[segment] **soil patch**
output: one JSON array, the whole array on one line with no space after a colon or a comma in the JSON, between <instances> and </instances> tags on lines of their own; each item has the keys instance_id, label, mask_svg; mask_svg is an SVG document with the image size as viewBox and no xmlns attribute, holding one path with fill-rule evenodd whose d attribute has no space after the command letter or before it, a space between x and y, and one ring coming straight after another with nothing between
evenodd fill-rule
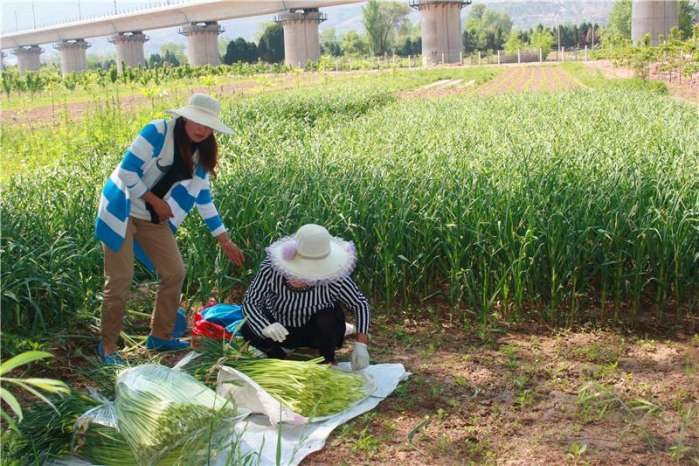
<instances>
[{"instance_id":1,"label":"soil patch","mask_svg":"<svg viewBox=\"0 0 699 466\"><path fill-rule=\"evenodd\" d=\"M571 90L581 86L566 71L557 66L536 66L528 65L512 66L507 67L493 79L481 86L475 91L477 95L484 96L522 93L523 92L557 92Z\"/></svg>"},{"instance_id":2,"label":"soil patch","mask_svg":"<svg viewBox=\"0 0 699 466\"><path fill-rule=\"evenodd\" d=\"M699 80L696 76L692 78L682 77L679 72L664 72L660 70L659 66L651 66L650 70L649 79L663 81L667 86L671 95L686 101L699 105ZM587 63L587 65L602 72L605 77L610 79L621 78L631 78L635 76L633 70L616 66L610 60L601 60Z\"/></svg>"},{"instance_id":3,"label":"soil patch","mask_svg":"<svg viewBox=\"0 0 699 466\"><path fill-rule=\"evenodd\" d=\"M386 310L373 320L370 350L373 363L403 363L412 374L393 394L372 411L345 424L331 434L324 449L307 457L301 465L395 465L397 460L409 465L450 465L485 464L548 465L552 464L633 465L695 464L699 459L699 335L667 334L660 336L638 336L608 329L553 330L534 325L509 326L500 324L483 327L462 320L460 310L426 307L415 319L416 311ZM83 338L56 337L47 349L58 356L42 376L60 377L75 388L95 384L95 372L85 368L94 367L93 340L85 328ZM130 313L127 317L127 334L147 335L147 315ZM152 302L152 289L144 286L136 296L137 308ZM134 348L127 354L134 363L146 357L143 349ZM349 360L351 345L346 343L338 359ZM162 363L173 365L177 357L170 355Z\"/></svg>"},{"instance_id":4,"label":"soil patch","mask_svg":"<svg viewBox=\"0 0 699 466\"><path fill-rule=\"evenodd\" d=\"M50 124L58 119L68 118L73 121L81 119L93 111L96 105L95 101L82 101L84 102L61 103L24 109L12 109L0 111L0 123L10 125L21 124L30 122L34 125ZM115 96L110 99L110 103L115 104L127 111L133 111L151 105L150 99L143 94L130 94L118 97L118 103ZM249 94L260 90L259 84L253 81L244 81L215 87L216 92L222 95ZM178 88L178 93L183 96L196 92L210 93L211 89L204 87L193 87L186 90ZM97 103L106 103L102 97ZM167 97L174 97L169 91Z\"/></svg>"}]
</instances>

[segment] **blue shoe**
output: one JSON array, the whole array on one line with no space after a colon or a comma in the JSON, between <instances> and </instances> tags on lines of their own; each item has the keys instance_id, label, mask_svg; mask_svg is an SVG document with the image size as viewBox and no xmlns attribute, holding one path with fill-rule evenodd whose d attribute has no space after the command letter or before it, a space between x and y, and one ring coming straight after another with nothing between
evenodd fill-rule
<instances>
[{"instance_id":1,"label":"blue shoe","mask_svg":"<svg viewBox=\"0 0 699 466\"><path fill-rule=\"evenodd\" d=\"M101 361L104 365L111 366L117 366L126 365L125 361L119 352L114 352L107 354L105 354L102 341L99 341L97 348L97 353Z\"/></svg>"},{"instance_id":2,"label":"blue shoe","mask_svg":"<svg viewBox=\"0 0 699 466\"><path fill-rule=\"evenodd\" d=\"M178 338L183 337L187 330L187 318L185 310L181 308L177 310L175 326L171 336L174 338Z\"/></svg>"},{"instance_id":3,"label":"blue shoe","mask_svg":"<svg viewBox=\"0 0 699 466\"><path fill-rule=\"evenodd\" d=\"M150 350L163 351L174 351L181 350L189 348L190 345L187 343L175 338L167 339L163 339L155 337L151 335L146 339L146 348Z\"/></svg>"}]
</instances>

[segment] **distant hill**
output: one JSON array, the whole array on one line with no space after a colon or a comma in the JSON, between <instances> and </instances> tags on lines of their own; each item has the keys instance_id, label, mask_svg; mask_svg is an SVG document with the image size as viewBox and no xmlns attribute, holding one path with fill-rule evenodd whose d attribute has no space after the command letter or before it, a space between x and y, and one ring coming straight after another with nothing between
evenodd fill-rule
<instances>
[{"instance_id":1,"label":"distant hill","mask_svg":"<svg viewBox=\"0 0 699 466\"><path fill-rule=\"evenodd\" d=\"M565 23L572 23L591 22L606 25L613 3L612 1L569 1L561 0L539 1L499 1L486 1L477 3L486 3L488 7L506 13L511 17L516 28L528 29L539 24L550 26Z\"/></svg>"},{"instance_id":2,"label":"distant hill","mask_svg":"<svg viewBox=\"0 0 699 466\"><path fill-rule=\"evenodd\" d=\"M473 4L483 3L494 10L507 13L511 18L515 27L522 29L528 29L538 25L553 26L557 24L589 22L605 25L613 4L611 0L606 1L594 0L590 1L578 0L544 0L540 1L518 0L509 1L495 0L475 0ZM362 21L361 4L344 7L336 7L329 10L329 20L321 25L321 29L327 27L335 27L339 34L351 30L363 30ZM420 22L420 14L416 11L410 15L411 22ZM465 19L469 11L468 5L462 11L462 17Z\"/></svg>"}]
</instances>

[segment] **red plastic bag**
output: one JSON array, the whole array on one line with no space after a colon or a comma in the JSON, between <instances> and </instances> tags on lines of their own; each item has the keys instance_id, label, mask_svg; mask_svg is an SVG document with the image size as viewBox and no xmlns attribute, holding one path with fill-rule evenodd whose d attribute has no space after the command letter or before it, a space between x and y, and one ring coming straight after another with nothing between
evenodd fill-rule
<instances>
[{"instance_id":1,"label":"red plastic bag","mask_svg":"<svg viewBox=\"0 0 699 466\"><path fill-rule=\"evenodd\" d=\"M204 337L220 341L224 338L228 340L232 337L232 334L226 331L225 328L217 324L202 319L198 312L195 317L195 320L198 314L199 316L199 320L195 322L193 330L192 328L193 342L193 346L198 346L198 338Z\"/></svg>"},{"instance_id":2,"label":"red plastic bag","mask_svg":"<svg viewBox=\"0 0 699 466\"><path fill-rule=\"evenodd\" d=\"M198 311L194 314L194 324L192 330L192 346L197 347L199 342L199 338L204 337L220 341L224 338L228 340L232 337L231 333L227 332L223 326L204 320L201 314L202 311L216 304L216 301L212 299Z\"/></svg>"}]
</instances>

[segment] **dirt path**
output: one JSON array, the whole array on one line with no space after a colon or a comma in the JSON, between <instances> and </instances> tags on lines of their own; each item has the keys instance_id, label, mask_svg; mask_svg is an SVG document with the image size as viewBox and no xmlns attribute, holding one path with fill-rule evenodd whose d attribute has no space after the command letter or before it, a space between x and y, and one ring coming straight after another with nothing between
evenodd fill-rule
<instances>
[{"instance_id":1,"label":"dirt path","mask_svg":"<svg viewBox=\"0 0 699 466\"><path fill-rule=\"evenodd\" d=\"M652 67L649 78L662 81L667 85L671 95L683 100L699 105L699 84L683 78L677 73L664 73L657 70L657 67ZM592 68L600 71L605 77L610 79L621 78L631 78L635 76L633 70L615 66L610 60L600 60L596 61L588 62L587 65Z\"/></svg>"},{"instance_id":2,"label":"dirt path","mask_svg":"<svg viewBox=\"0 0 699 466\"><path fill-rule=\"evenodd\" d=\"M331 464L412 465L455 465L478 464L539 465L561 464L636 465L694 464L699 458L699 337L682 336L670 340L642 339L607 331L532 331L522 328L482 338L461 329L457 321L436 317L422 321L376 322L377 333L372 342L372 356L379 362L402 362L413 375L373 411L334 431L324 449L305 460L303 466L319 466Z\"/></svg>"},{"instance_id":3,"label":"dirt path","mask_svg":"<svg viewBox=\"0 0 699 466\"><path fill-rule=\"evenodd\" d=\"M83 118L95 109L96 105L104 105L108 103L117 104L116 97L107 98L100 98L97 102L92 100L88 101L34 107L30 109L13 109L0 111L0 123L9 125L20 124L30 122L35 125L49 124L66 116L73 121ZM241 81L235 83L215 87L214 92L220 95L243 95L258 92L264 88L256 81ZM125 111L131 111L152 105L150 99L141 94L131 94L118 97L118 105ZM180 95L188 95L194 92L200 92L211 93L211 89L204 87L194 86L186 89L178 89L176 93L169 92L164 98L176 98ZM285 84L275 84L275 88L284 88Z\"/></svg>"},{"instance_id":4,"label":"dirt path","mask_svg":"<svg viewBox=\"0 0 699 466\"><path fill-rule=\"evenodd\" d=\"M594 68L601 71L605 78L611 79L620 78L626 78L626 79L634 77L633 71L629 69L614 66L611 61L607 60L600 60L596 61L593 61L585 63L590 67Z\"/></svg>"},{"instance_id":5,"label":"dirt path","mask_svg":"<svg viewBox=\"0 0 699 466\"><path fill-rule=\"evenodd\" d=\"M515 94L525 92L559 92L573 89L582 86L567 73L559 66L522 64L523 65L506 65L499 67L500 73L494 78L479 86L472 81L444 80L435 82L417 89L399 93L399 98L433 98L456 94L468 93L483 96L510 94Z\"/></svg>"},{"instance_id":6,"label":"dirt path","mask_svg":"<svg viewBox=\"0 0 699 466\"><path fill-rule=\"evenodd\" d=\"M580 86L568 73L558 66L545 66L508 66L492 80L481 86L475 91L477 95L483 96L509 94L514 94L524 92L556 92L570 90Z\"/></svg>"},{"instance_id":7,"label":"dirt path","mask_svg":"<svg viewBox=\"0 0 699 466\"><path fill-rule=\"evenodd\" d=\"M155 99L171 99L179 101L194 92L212 93L219 96L248 95L265 91L289 89L298 86L310 85L319 81L320 77L316 75L305 77L303 81L299 81L292 73L282 75L261 75L254 79L238 81L213 87L194 86L186 88L178 88L172 91L167 91L166 95ZM48 105L40 106L27 109L3 109L0 113L0 124L7 125L19 125L31 122L33 126L50 124L67 116L69 120L74 121L83 118L99 105L117 104L115 96L107 98L64 104L58 103L54 106ZM150 99L141 94L120 95L117 105L125 111L132 111L152 105Z\"/></svg>"},{"instance_id":8,"label":"dirt path","mask_svg":"<svg viewBox=\"0 0 699 466\"><path fill-rule=\"evenodd\" d=\"M330 435L323 449L302 460L301 466L352 465L584 465L696 465L699 459L699 318L690 314L673 324L669 314L662 318L664 333L656 337L606 329L557 330L529 324L480 326L473 317L463 321L463 311L446 306L434 305L405 311L398 308L386 309L372 319L371 358L374 363L402 363L412 375L373 410L341 426ZM47 371L36 376L60 378L76 389L99 384L88 368L94 367L93 339L57 337L41 348L57 355ZM130 312L125 329L129 335L145 335L148 330L148 313L137 315ZM133 310L152 303L155 286L141 285ZM126 355L131 365L149 361L149 354L137 348ZM338 360L348 361L351 353L351 340L338 353ZM182 353L169 355L162 363L173 366ZM90 329L74 330L70 334L89 335ZM229 297L240 303L241 289Z\"/></svg>"},{"instance_id":9,"label":"dirt path","mask_svg":"<svg viewBox=\"0 0 699 466\"><path fill-rule=\"evenodd\" d=\"M209 88L201 86L182 87L167 91L166 95L156 98L180 102L193 92L199 92L212 93L218 96L245 95L315 85L322 82L329 76L333 78L357 75L376 74L390 70L369 70L314 72L301 75L295 73L275 74L260 74L248 79L238 80ZM151 105L150 99L141 94L128 94L120 96L117 104L114 97L99 97L95 100L89 100L65 104L58 101L55 105L42 105L27 109L21 108L4 109L0 100L0 125L17 125L30 124L34 126L48 125L66 117L73 122L90 114L95 107L101 105L116 104L123 109L130 111L140 109ZM404 71L418 71L422 68L416 67Z\"/></svg>"},{"instance_id":10,"label":"dirt path","mask_svg":"<svg viewBox=\"0 0 699 466\"><path fill-rule=\"evenodd\" d=\"M512 65L504 66L502 72L492 80L479 87L471 80L446 80L417 89L400 93L399 98L435 97L468 92L475 92L479 95L491 95L529 91L552 92L575 88L576 84L563 70L555 66ZM86 117L98 105L116 104L126 111L133 111L151 105L150 99L143 94L130 94L120 96L117 103L115 96L87 101L38 106L28 109L3 109L0 113L0 125L20 125L30 123L34 126L49 125L58 119L67 118L73 121ZM318 73L305 76L301 83L292 74L263 76L267 80L263 85L256 79L244 80L217 86L213 89L199 86L176 89L159 98L178 100L181 96L196 92L213 92L220 96L247 95L265 91L289 89L298 86L312 85L322 79ZM348 72L338 73L330 72L332 76L346 75Z\"/></svg>"},{"instance_id":11,"label":"dirt path","mask_svg":"<svg viewBox=\"0 0 699 466\"><path fill-rule=\"evenodd\" d=\"M456 94L460 94L475 88L476 84L474 80L452 79L454 80L447 79L445 80L440 80L413 90L404 91L397 94L399 99L424 98L433 98Z\"/></svg>"}]
</instances>

